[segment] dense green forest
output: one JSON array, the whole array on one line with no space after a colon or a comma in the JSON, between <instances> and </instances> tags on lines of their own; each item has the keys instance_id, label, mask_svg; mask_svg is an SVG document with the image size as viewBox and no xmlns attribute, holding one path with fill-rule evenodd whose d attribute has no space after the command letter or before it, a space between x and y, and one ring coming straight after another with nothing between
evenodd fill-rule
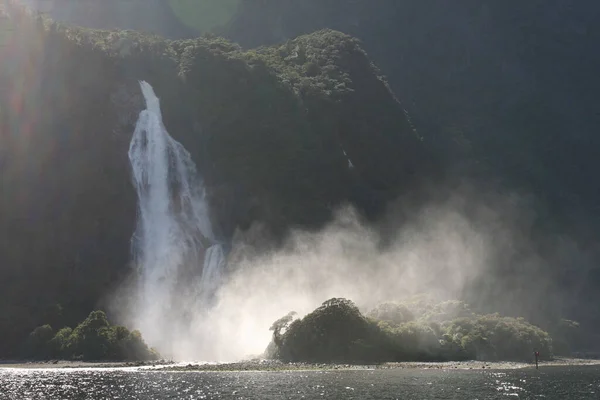
<instances>
[{"instance_id":1,"label":"dense green forest","mask_svg":"<svg viewBox=\"0 0 600 400\"><path fill-rule=\"evenodd\" d=\"M139 331L131 332L123 326L110 325L104 312L100 311L94 311L83 321L74 328L66 327L56 331L48 324L35 328L29 335L24 343L21 356L31 359L46 360L44 359L83 360L99 361L106 360L129 360L133 361L158 359L159 355L145 344Z\"/></svg>"},{"instance_id":2,"label":"dense green forest","mask_svg":"<svg viewBox=\"0 0 600 400\"><path fill-rule=\"evenodd\" d=\"M273 340L265 352L268 357L294 362L348 362L352 363L371 362L477 360L495 361L499 360L532 361L533 351L538 351L543 358L549 359L553 357L552 340L549 334L520 318L501 317L497 314L489 315L477 315L464 302L450 301L435 304L423 298L411 299L401 303L382 303L364 316L351 300L340 298L332 298L301 319L294 319L293 312L275 322L271 328L273 332Z\"/></svg>"},{"instance_id":3,"label":"dense green forest","mask_svg":"<svg viewBox=\"0 0 600 400\"><path fill-rule=\"evenodd\" d=\"M577 324L563 318L579 319L587 332L600 326L597 306L600 280L598 239L600 193L593 183L598 166L598 78L596 3L586 0L573 7L557 0L512 4L490 0L453 3L441 0L402 1L290 0L225 2L216 8L201 0L204 12L197 15L186 0L73 1L71 13L49 12L53 18L102 31L75 27L22 11L15 0L3 0L0 35L0 357L15 356L35 326L75 327L93 310L105 307L116 287L135 272L130 264L130 239L135 225L135 195L130 180L127 149L143 101L136 81L149 80L160 98L165 122L173 136L189 150L205 179L217 233L224 241L260 220L276 243L291 228L316 229L328 221L337 205L351 203L370 221L378 221L390 201L410 195L411 205L445 196L466 181L484 204L492 204L505 193L523 193L532 211L522 222L513 254L503 256L465 290L464 299L483 308L459 327L486 333L498 324L534 332L525 322L485 316L498 310L504 315L521 315L552 334L554 351L565 354L573 343L584 349L596 346L597 338L573 333ZM420 316L408 326L387 327L364 320L389 342L406 329L422 332L425 323ZM450 358L477 354L461 343ZM434 335L439 344L451 327L449 322ZM50 337L47 327L37 333ZM469 203L460 212L471 213ZM445 358L436 348L435 358Z\"/></svg>"}]
</instances>

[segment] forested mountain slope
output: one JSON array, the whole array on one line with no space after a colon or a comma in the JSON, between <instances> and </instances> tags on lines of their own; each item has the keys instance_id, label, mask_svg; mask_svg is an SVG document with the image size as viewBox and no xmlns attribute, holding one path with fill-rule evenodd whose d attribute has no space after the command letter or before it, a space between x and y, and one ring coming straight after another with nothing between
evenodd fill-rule
<instances>
[{"instance_id":1,"label":"forested mountain slope","mask_svg":"<svg viewBox=\"0 0 600 400\"><path fill-rule=\"evenodd\" d=\"M47 323L74 326L106 297L129 274L130 240L134 227L137 205L126 154L136 120L143 106L138 80L150 81L160 98L166 127L189 150L205 180L219 236L228 241L236 228L243 229L258 220L279 236L291 226L318 227L327 221L336 206L350 201L367 213L377 214L388 200L418 184L415 172L431 159L397 100L354 38L326 29L282 45L244 53L237 45L216 37L172 42L134 32L98 31L67 27L27 13L7 2L0 24L2 43L0 50L0 132L1 193L0 204L0 329L2 336L0 355L12 351L32 328Z\"/></svg>"},{"instance_id":2,"label":"forested mountain slope","mask_svg":"<svg viewBox=\"0 0 600 400\"><path fill-rule=\"evenodd\" d=\"M240 11L225 33L244 46L251 47L276 42L324 27L336 29L359 38L370 56L378 64L417 125L432 145L440 148L441 155L460 163L466 158L475 159L479 167L488 166L510 183L523 185L567 214L584 213L583 218L599 217L600 190L589 182L599 165L595 153L600 144L595 132L600 121L598 110L600 102L594 94L600 89L600 82L595 72L600 66L600 57L595 49L600 33L594 21L600 14L600 6L595 2L585 0L572 5L561 1L530 1L517 4L493 1L464 1L452 3L441 0L409 1L381 0L376 3L361 0L347 1L286 0L266 2L243 2Z\"/></svg>"}]
</instances>

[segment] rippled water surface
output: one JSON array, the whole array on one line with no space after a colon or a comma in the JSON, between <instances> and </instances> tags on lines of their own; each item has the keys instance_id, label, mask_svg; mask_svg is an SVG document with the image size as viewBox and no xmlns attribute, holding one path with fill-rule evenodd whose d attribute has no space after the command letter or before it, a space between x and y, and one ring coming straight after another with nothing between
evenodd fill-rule
<instances>
[{"instance_id":1,"label":"rippled water surface","mask_svg":"<svg viewBox=\"0 0 600 400\"><path fill-rule=\"evenodd\" d=\"M563 368L549 367L537 371L533 369L500 371L418 370L331 371L297 372L160 372L133 370L70 370L64 369L44 370L0 369L0 399L57 399L231 399L480 399L600 399L600 366Z\"/></svg>"}]
</instances>

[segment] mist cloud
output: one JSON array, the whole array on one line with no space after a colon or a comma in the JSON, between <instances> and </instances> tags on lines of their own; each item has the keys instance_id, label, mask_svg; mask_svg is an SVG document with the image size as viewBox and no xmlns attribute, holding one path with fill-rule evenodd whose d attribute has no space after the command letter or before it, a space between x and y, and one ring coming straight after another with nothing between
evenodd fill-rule
<instances>
[{"instance_id":1,"label":"mist cloud","mask_svg":"<svg viewBox=\"0 0 600 400\"><path fill-rule=\"evenodd\" d=\"M141 332L165 355L178 360L231 361L262 354L271 339L269 328L274 321L292 310L303 316L329 298L342 297L352 299L364 313L383 301L401 300L419 294L424 294L437 301L456 299L468 300L475 311L500 311L517 316L538 306L553 287L553 278L543 275L547 260L538 253L531 240L531 228L536 215L530 197L513 194L486 196L470 188L455 190L440 200L417 205L401 201L391 206L384 219L376 223L366 223L351 206L339 209L330 223L318 232L292 231L278 250L262 246L261 229L255 227L236 235L225 280L208 308L199 309L190 289L181 291L177 313L185 315L184 322L174 317L172 321L147 321ZM140 319L131 310L129 321L140 327ZM504 274L506 268L513 269L514 275ZM532 288L528 279L536 279ZM554 302L560 303L558 295Z\"/></svg>"},{"instance_id":2,"label":"mist cloud","mask_svg":"<svg viewBox=\"0 0 600 400\"><path fill-rule=\"evenodd\" d=\"M262 353L270 339L269 328L273 321L291 311L304 315L331 297L345 297L351 299L365 312L380 302L405 298L414 295L424 293L438 300L460 298L467 284L484 273L499 245L510 249L510 233L501 216L484 206L472 203L469 208L473 216L466 215L459 205L466 200L453 197L444 202L424 207L390 233L390 220L386 220L387 231L384 237L379 226L366 224L351 207L339 209L332 222L319 232L313 233L298 231L291 232L282 249L261 254L246 245L244 240L237 244L242 250L235 255L231 274L218 292L214 307L193 321L191 335L193 340L183 342L175 351L176 357L186 359L233 360ZM395 218L391 211L388 218Z\"/></svg>"}]
</instances>

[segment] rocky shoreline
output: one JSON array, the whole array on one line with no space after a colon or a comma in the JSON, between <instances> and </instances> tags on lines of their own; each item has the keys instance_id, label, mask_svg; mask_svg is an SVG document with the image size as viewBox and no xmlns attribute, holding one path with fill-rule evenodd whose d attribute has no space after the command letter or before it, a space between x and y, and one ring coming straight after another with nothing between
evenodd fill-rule
<instances>
[{"instance_id":1,"label":"rocky shoreline","mask_svg":"<svg viewBox=\"0 0 600 400\"><path fill-rule=\"evenodd\" d=\"M249 360L231 363L199 363L179 364L157 367L160 371L190 371L223 372L262 371L302 371L321 370L325 371L340 370L365 370L388 369L426 369L463 370L486 369L499 370L529 368L535 367L534 363L514 362L505 361L495 362L472 361L426 362L392 362L371 365L351 364L324 364L302 363L286 363L274 360ZM600 365L600 360L592 359L556 358L556 359L539 363L539 367L560 366Z\"/></svg>"},{"instance_id":2,"label":"rocky shoreline","mask_svg":"<svg viewBox=\"0 0 600 400\"><path fill-rule=\"evenodd\" d=\"M83 368L87 369L118 368L135 368L137 367L152 368L176 364L174 361L166 360L144 361L80 361L60 360L38 361L6 360L0 360L0 369L5 368L30 369L44 369Z\"/></svg>"},{"instance_id":3,"label":"rocky shoreline","mask_svg":"<svg viewBox=\"0 0 600 400\"><path fill-rule=\"evenodd\" d=\"M528 368L532 368L536 365L532 363L502 361L496 362L474 361L424 362L394 362L368 365L364 364L340 364L286 363L275 360L254 359L244 361L225 363L178 363L167 360L162 360L142 362L92 362L56 360L43 362L0 361L0 368L27 369L71 369L136 368L152 371L175 372L240 372L309 371L362 370L393 369L431 369L454 370L502 370ZM539 363L539 367L600 365L600 359L560 358Z\"/></svg>"}]
</instances>

